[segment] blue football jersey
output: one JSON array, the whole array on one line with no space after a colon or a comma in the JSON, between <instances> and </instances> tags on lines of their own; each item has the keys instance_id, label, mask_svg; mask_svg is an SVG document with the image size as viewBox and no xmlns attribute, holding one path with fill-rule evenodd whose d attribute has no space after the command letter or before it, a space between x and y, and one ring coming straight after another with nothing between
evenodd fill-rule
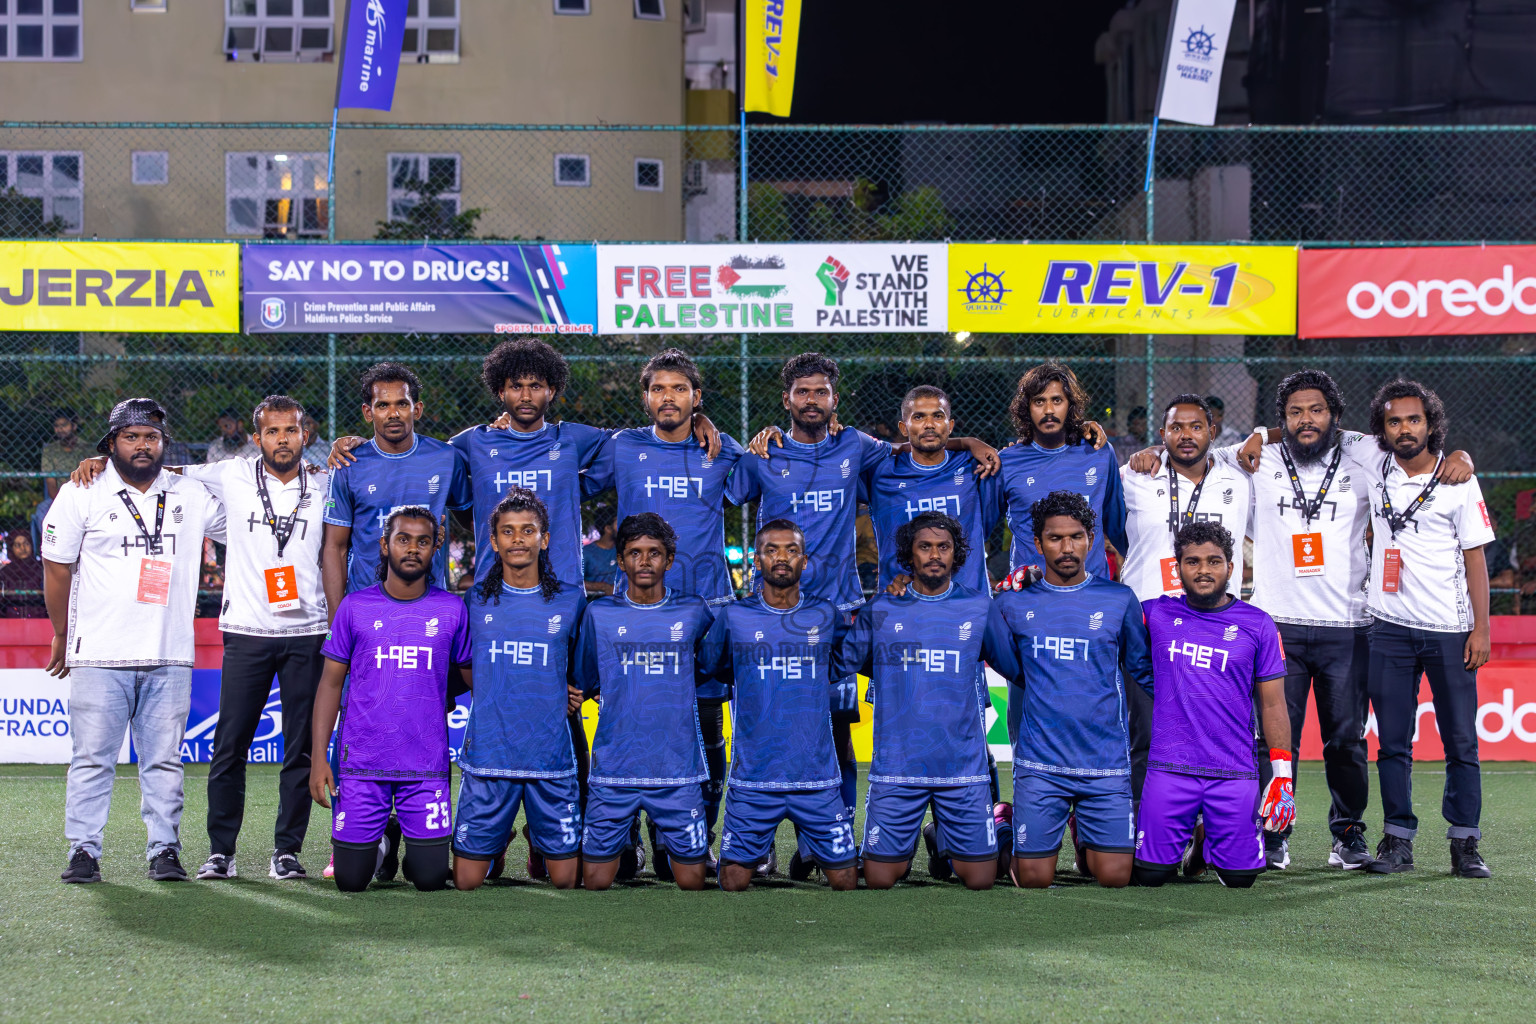
<instances>
[{"instance_id":1,"label":"blue football jersey","mask_svg":"<svg viewBox=\"0 0 1536 1024\"><path fill-rule=\"evenodd\" d=\"M451 439L450 443L465 454L472 490L476 546L475 579L480 580L497 559L489 541L489 517L508 489L515 486L531 490L546 504L550 521L549 561L556 577L569 586L581 591L583 585L581 528L582 472L593 461L608 433L597 428L563 421L545 424L539 431L523 432L480 425L466 429Z\"/></svg>"},{"instance_id":2,"label":"blue football jersey","mask_svg":"<svg viewBox=\"0 0 1536 1024\"><path fill-rule=\"evenodd\" d=\"M708 777L697 713L697 685L706 673L699 655L713 617L709 606L699 597L678 595L669 589L666 599L653 605L635 605L623 596L604 596L589 603L582 621L578 643L578 676L588 695L601 693L601 713L593 744L589 781L595 785L656 787L674 786L703 781Z\"/></svg>"},{"instance_id":3,"label":"blue football jersey","mask_svg":"<svg viewBox=\"0 0 1536 1024\"><path fill-rule=\"evenodd\" d=\"M667 587L681 594L700 597L713 605L731 600L735 594L725 557L724 509L727 500L726 481L745 452L735 440L722 433L720 453L712 460L693 438L669 443L658 438L653 427L623 429L607 439L584 477L584 495L589 498L611 487L616 491L616 513L620 524L629 515L642 512L656 512L672 526L679 542L675 560L666 577ZM615 577L615 594L622 593L628 583L622 571Z\"/></svg>"},{"instance_id":4,"label":"blue football jersey","mask_svg":"<svg viewBox=\"0 0 1536 1024\"><path fill-rule=\"evenodd\" d=\"M801 583L802 593L829 600L845 611L864 603L856 563L856 519L859 479L869 466L890 458L890 446L850 427L813 444L801 444L785 433L782 448L770 444L767 460L748 454L737 466L727 492L735 505L758 500L757 526L780 517L795 522L805 535L808 561Z\"/></svg>"},{"instance_id":5,"label":"blue football jersey","mask_svg":"<svg viewBox=\"0 0 1536 1024\"><path fill-rule=\"evenodd\" d=\"M1034 502L1057 490L1073 491L1084 496L1100 521L1084 568L1091 574L1109 577L1104 541L1108 539L1122 555L1128 550L1125 501L1115 453L1110 445L1096 451L1088 441L1047 450L1036 444L1017 444L999 451L1001 484L1012 541L1009 564L1014 568L1031 564L1043 567L1043 558L1035 548L1030 510Z\"/></svg>"},{"instance_id":6,"label":"blue football jersey","mask_svg":"<svg viewBox=\"0 0 1536 1024\"><path fill-rule=\"evenodd\" d=\"M380 540L390 512L403 506L420 505L431 509L446 533L446 511L470 508L471 498L467 464L461 451L446 442L417 434L412 449L402 454L383 453L371 439L351 452L357 461L330 473L330 491L325 505L324 522L351 528L347 592L362 590L378 582L377 573L380 562ZM448 584L446 536L436 563L436 583Z\"/></svg>"},{"instance_id":7,"label":"blue football jersey","mask_svg":"<svg viewBox=\"0 0 1536 1024\"><path fill-rule=\"evenodd\" d=\"M561 778L575 775L577 770L567 718L568 685L577 685L575 650L585 599L582 590L568 585L546 602L539 588L519 589L503 584L499 599L484 600L476 587L467 597L473 653L473 694L459 761L462 770L484 776L531 779Z\"/></svg>"},{"instance_id":8,"label":"blue football jersey","mask_svg":"<svg viewBox=\"0 0 1536 1024\"><path fill-rule=\"evenodd\" d=\"M866 674L875 693L873 728L874 749L869 781L922 786L950 786L989 781L983 707L988 703L978 663L1009 643L1006 628L987 594L952 585L944 594L927 598L910 589L901 597L879 594L860 611L843 646L837 668Z\"/></svg>"},{"instance_id":9,"label":"blue football jersey","mask_svg":"<svg viewBox=\"0 0 1536 1024\"><path fill-rule=\"evenodd\" d=\"M749 789L782 790L823 789L840 785L841 777L832 740L829 693L833 655L845 636L845 615L828 601L804 595L794 609L774 609L757 595L721 607L704 644L704 662L720 681L733 683L731 786Z\"/></svg>"},{"instance_id":10,"label":"blue football jersey","mask_svg":"<svg viewBox=\"0 0 1536 1024\"><path fill-rule=\"evenodd\" d=\"M979 480L974 473L977 462L968 452L944 452L945 460L933 468L916 463L908 453L875 462L867 469L861 483L861 497L868 506L879 555L879 590L883 590L902 570L896 561L895 536L898 529L921 512L934 511L950 515L960 523L971 549L966 562L956 574L956 581L966 588L985 592L991 585L986 571L985 543L1001 513L1001 484L998 474Z\"/></svg>"},{"instance_id":11,"label":"blue football jersey","mask_svg":"<svg viewBox=\"0 0 1536 1024\"><path fill-rule=\"evenodd\" d=\"M1022 702L1013 754L1014 769L1087 777L1126 775L1130 772L1126 680L1152 692L1152 668L1147 630L1136 594L1125 585L1092 575L1073 587L1058 587L1042 581L1024 591L1005 591L994 598L1011 637L1015 666L1001 659L992 666L1010 679L1009 700Z\"/></svg>"}]
</instances>

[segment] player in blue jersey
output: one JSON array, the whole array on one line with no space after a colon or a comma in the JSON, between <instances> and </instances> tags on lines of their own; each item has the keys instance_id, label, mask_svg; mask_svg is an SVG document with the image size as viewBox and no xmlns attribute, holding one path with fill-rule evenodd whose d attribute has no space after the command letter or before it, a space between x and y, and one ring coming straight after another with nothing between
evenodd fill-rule
<instances>
[{"instance_id":1,"label":"player in blue jersey","mask_svg":"<svg viewBox=\"0 0 1536 1024\"><path fill-rule=\"evenodd\" d=\"M705 662L722 682L734 683L732 706L733 754L721 844L720 887L728 891L745 891L759 865L768 859L779 823L787 817L795 826L800 842L823 870L832 889L853 890L858 882L852 817L842 800L827 697L833 654L843 640L845 617L831 602L801 592L801 579L807 563L802 529L788 519L775 519L760 526L754 541L754 562L763 585L760 593L721 608L705 641Z\"/></svg>"},{"instance_id":2,"label":"player in blue jersey","mask_svg":"<svg viewBox=\"0 0 1536 1024\"><path fill-rule=\"evenodd\" d=\"M709 847L702 783L708 779L695 689L707 676L699 654L714 615L703 599L678 593L665 582L677 550L677 536L661 516L647 512L626 517L619 526L617 548L627 587L623 594L598 598L587 605L578 640L578 674L587 695L601 694L602 710L593 744L589 794L582 841L583 883L588 890L607 889L615 879L635 815L642 809L655 825L678 887L695 891L703 887Z\"/></svg>"},{"instance_id":3,"label":"player in blue jersey","mask_svg":"<svg viewBox=\"0 0 1536 1024\"><path fill-rule=\"evenodd\" d=\"M1033 534L1045 564L1043 579L1025 591L1003 591L994 599L1011 634L1017 665L992 665L1010 678L1009 701L1021 703L1017 738L1013 745L1013 878L1021 887L1044 888L1053 884L1059 851L1069 814L1076 813L1077 862L1105 887L1123 887L1131 881L1134 853L1126 679L1151 692L1152 670L1141 607L1130 587L1087 573L1084 563L1093 542L1096 520L1085 498L1072 491L1055 491L1032 507Z\"/></svg>"},{"instance_id":4,"label":"player in blue jersey","mask_svg":"<svg viewBox=\"0 0 1536 1024\"><path fill-rule=\"evenodd\" d=\"M867 886L888 889L908 873L930 800L934 804L937 847L969 889L989 889L997 878L997 827L988 781L982 686L976 664L982 660L1007 662L1011 640L990 596L955 585L953 575L967 559L968 544L959 523L942 513L924 512L899 528L897 541L902 566L913 579L903 596L880 594L861 610L844 645L837 668L867 674L874 697L874 750L866 803L862 853Z\"/></svg>"},{"instance_id":5,"label":"player in blue jersey","mask_svg":"<svg viewBox=\"0 0 1536 1024\"><path fill-rule=\"evenodd\" d=\"M478 887L507 846L521 805L527 818L526 835L552 884L569 889L578 882L582 795L573 741L565 721L571 709L580 707L581 691L575 684L575 646L586 597L581 590L557 579L549 557L550 527L548 510L532 491L514 486L488 517L489 542L498 558L467 598L476 686L459 760L461 779L453 847L455 886L462 891Z\"/></svg>"}]
</instances>

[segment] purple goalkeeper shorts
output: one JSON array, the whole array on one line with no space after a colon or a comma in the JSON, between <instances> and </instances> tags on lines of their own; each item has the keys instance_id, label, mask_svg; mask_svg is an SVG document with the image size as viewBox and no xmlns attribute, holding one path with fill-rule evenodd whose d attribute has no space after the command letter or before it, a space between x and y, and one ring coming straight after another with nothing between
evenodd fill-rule
<instances>
[{"instance_id":1,"label":"purple goalkeeper shorts","mask_svg":"<svg viewBox=\"0 0 1536 1024\"><path fill-rule=\"evenodd\" d=\"M383 836L392 809L398 819L402 835L410 839L421 840L447 838L451 833L451 797L448 779L421 781L390 781L348 778L340 779L333 803L333 841L361 845L377 843Z\"/></svg>"},{"instance_id":2,"label":"purple goalkeeper shorts","mask_svg":"<svg viewBox=\"0 0 1536 1024\"><path fill-rule=\"evenodd\" d=\"M1258 815L1259 780L1204 777L1151 769L1147 770L1137 822L1136 861L1147 865L1170 866L1180 863L1191 838L1197 817L1204 816L1204 859L1214 867L1231 871L1255 871L1264 869L1262 823Z\"/></svg>"}]
</instances>

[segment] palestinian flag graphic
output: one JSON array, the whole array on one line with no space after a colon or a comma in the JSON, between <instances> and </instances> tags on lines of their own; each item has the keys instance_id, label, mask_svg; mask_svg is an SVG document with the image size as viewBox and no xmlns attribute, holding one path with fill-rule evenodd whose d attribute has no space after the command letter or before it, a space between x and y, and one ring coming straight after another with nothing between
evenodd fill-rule
<instances>
[{"instance_id":1,"label":"palestinian flag graphic","mask_svg":"<svg viewBox=\"0 0 1536 1024\"><path fill-rule=\"evenodd\" d=\"M718 284L728 295L738 298L771 298L786 291L788 285L784 282L785 262L781 256L770 256L755 258L737 255L731 258L730 263L718 267L716 278Z\"/></svg>"}]
</instances>

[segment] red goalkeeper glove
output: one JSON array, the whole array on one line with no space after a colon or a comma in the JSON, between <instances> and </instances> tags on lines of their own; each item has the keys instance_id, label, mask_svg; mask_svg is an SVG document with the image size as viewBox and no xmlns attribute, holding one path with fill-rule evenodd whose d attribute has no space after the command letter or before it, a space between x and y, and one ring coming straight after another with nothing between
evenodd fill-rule
<instances>
[{"instance_id":1,"label":"red goalkeeper glove","mask_svg":"<svg viewBox=\"0 0 1536 1024\"><path fill-rule=\"evenodd\" d=\"M1043 571L1036 565L1026 565L1015 569L996 584L995 592L1011 591L1020 591L1031 587L1043 577Z\"/></svg>"},{"instance_id":2,"label":"red goalkeeper glove","mask_svg":"<svg viewBox=\"0 0 1536 1024\"><path fill-rule=\"evenodd\" d=\"M1261 810L1266 831L1279 833L1290 827L1294 821L1296 812L1294 800L1292 770L1289 751L1271 748L1270 755L1273 776L1264 798Z\"/></svg>"}]
</instances>

